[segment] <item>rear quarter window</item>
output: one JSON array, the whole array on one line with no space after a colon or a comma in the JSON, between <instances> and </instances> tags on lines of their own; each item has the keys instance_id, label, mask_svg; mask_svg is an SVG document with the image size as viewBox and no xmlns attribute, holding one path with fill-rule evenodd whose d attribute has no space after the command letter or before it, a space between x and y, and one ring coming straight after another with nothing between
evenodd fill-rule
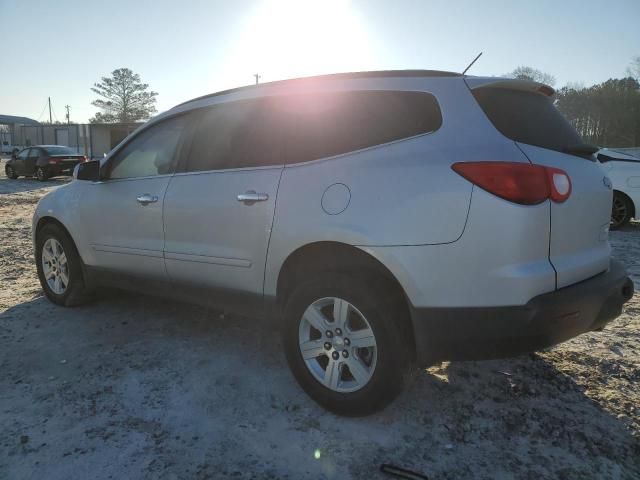
<instances>
[{"instance_id":1,"label":"rear quarter window","mask_svg":"<svg viewBox=\"0 0 640 480\"><path fill-rule=\"evenodd\" d=\"M540 93L502 88L483 87L473 90L473 95L484 112L492 123L503 135L512 140L523 143L563 152L567 147L582 144L582 140L577 132L557 109L550 98Z\"/></svg>"},{"instance_id":2,"label":"rear quarter window","mask_svg":"<svg viewBox=\"0 0 640 480\"><path fill-rule=\"evenodd\" d=\"M423 92L389 91L352 91L289 95L281 98L277 106L285 127L283 155L286 164L303 162L346 153L438 130L442 123L442 116L437 100L433 95Z\"/></svg>"}]
</instances>

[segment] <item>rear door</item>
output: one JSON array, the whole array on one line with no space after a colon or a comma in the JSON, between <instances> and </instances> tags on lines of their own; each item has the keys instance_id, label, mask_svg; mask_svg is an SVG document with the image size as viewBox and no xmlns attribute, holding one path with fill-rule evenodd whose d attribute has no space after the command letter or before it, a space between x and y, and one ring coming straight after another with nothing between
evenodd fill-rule
<instances>
[{"instance_id":1,"label":"rear door","mask_svg":"<svg viewBox=\"0 0 640 480\"><path fill-rule=\"evenodd\" d=\"M580 152L583 142L575 130L564 118L554 105L548 95L553 90L532 82L505 82L501 84L490 84L474 89L474 96L496 128L515 142L532 163L563 169L571 179L571 194L564 203L551 202L549 258L556 271L557 289L567 286L605 271L609 265L610 250L608 236L612 198L611 184L592 155Z\"/></svg>"},{"instance_id":2,"label":"rear door","mask_svg":"<svg viewBox=\"0 0 640 480\"><path fill-rule=\"evenodd\" d=\"M278 185L283 167L279 152L279 129L277 120L272 117L268 99L253 99L227 103L204 110L194 134L188 159L172 179L166 194L164 215L166 268L173 285L183 295L206 298L217 304L251 312L262 306L265 260L273 219Z\"/></svg>"},{"instance_id":3,"label":"rear door","mask_svg":"<svg viewBox=\"0 0 640 480\"><path fill-rule=\"evenodd\" d=\"M43 156L43 151L39 148L31 148L27 157L24 163L24 175L33 175L35 171L37 162L40 157Z\"/></svg>"}]
</instances>

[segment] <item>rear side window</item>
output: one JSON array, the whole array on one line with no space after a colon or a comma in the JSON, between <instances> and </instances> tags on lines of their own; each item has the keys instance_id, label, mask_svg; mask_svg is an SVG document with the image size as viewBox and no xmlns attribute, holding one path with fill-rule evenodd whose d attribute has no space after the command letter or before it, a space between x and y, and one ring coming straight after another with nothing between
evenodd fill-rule
<instances>
[{"instance_id":1,"label":"rear side window","mask_svg":"<svg viewBox=\"0 0 640 480\"><path fill-rule=\"evenodd\" d=\"M341 154L414 136L435 131L441 126L442 118L440 109L434 95L422 92L382 91L351 91L349 92L329 92L283 96L278 103L278 113L282 116L285 127L283 152L285 163L298 163Z\"/></svg>"},{"instance_id":2,"label":"rear side window","mask_svg":"<svg viewBox=\"0 0 640 480\"><path fill-rule=\"evenodd\" d=\"M204 111L193 138L188 158L187 171L199 171L254 167L283 164L279 154L280 129L277 119L273 116L272 97L266 97L261 99L236 101L212 107Z\"/></svg>"},{"instance_id":3,"label":"rear side window","mask_svg":"<svg viewBox=\"0 0 640 480\"><path fill-rule=\"evenodd\" d=\"M576 131L555 107L549 97L535 92L486 87L473 90L473 95L493 125L505 136L515 141L558 151L564 151L567 147L579 145L584 143Z\"/></svg>"}]
</instances>

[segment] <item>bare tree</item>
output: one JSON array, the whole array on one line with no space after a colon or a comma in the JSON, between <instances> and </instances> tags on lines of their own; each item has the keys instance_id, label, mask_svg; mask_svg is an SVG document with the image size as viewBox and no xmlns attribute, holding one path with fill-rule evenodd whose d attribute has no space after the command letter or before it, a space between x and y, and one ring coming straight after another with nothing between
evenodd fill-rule
<instances>
[{"instance_id":1,"label":"bare tree","mask_svg":"<svg viewBox=\"0 0 640 480\"><path fill-rule=\"evenodd\" d=\"M511 72L505 75L507 77L538 82L541 83L552 86L555 85L556 81L555 77L552 75L541 71L532 67L524 66L519 66Z\"/></svg>"},{"instance_id":2,"label":"bare tree","mask_svg":"<svg viewBox=\"0 0 640 480\"><path fill-rule=\"evenodd\" d=\"M640 82L640 56L634 56L630 64L627 68L627 75L633 78L639 82Z\"/></svg>"},{"instance_id":3,"label":"bare tree","mask_svg":"<svg viewBox=\"0 0 640 480\"><path fill-rule=\"evenodd\" d=\"M141 82L140 76L127 68L121 68L113 71L110 77L102 77L101 82L94 84L91 90L103 98L94 100L91 104L101 109L89 122L93 123L133 122L147 119L157 111L155 107L157 92L149 91L149 85Z\"/></svg>"}]
</instances>

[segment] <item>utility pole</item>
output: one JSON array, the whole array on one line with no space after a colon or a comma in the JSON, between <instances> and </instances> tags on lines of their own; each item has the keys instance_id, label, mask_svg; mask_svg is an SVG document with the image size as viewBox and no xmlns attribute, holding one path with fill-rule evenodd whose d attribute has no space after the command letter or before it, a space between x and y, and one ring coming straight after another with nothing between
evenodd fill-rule
<instances>
[{"instance_id":1,"label":"utility pole","mask_svg":"<svg viewBox=\"0 0 640 480\"><path fill-rule=\"evenodd\" d=\"M51 100L49 96L48 98L49 114L50 120L50 124L52 124L52 115L51 104Z\"/></svg>"},{"instance_id":2,"label":"utility pole","mask_svg":"<svg viewBox=\"0 0 640 480\"><path fill-rule=\"evenodd\" d=\"M262 76L257 73L253 75L255 78L255 84L257 85L259 82L259 80L261 77Z\"/></svg>"},{"instance_id":3,"label":"utility pole","mask_svg":"<svg viewBox=\"0 0 640 480\"><path fill-rule=\"evenodd\" d=\"M66 113L67 124L69 125L70 123L70 108L72 108L68 105L65 105Z\"/></svg>"}]
</instances>

